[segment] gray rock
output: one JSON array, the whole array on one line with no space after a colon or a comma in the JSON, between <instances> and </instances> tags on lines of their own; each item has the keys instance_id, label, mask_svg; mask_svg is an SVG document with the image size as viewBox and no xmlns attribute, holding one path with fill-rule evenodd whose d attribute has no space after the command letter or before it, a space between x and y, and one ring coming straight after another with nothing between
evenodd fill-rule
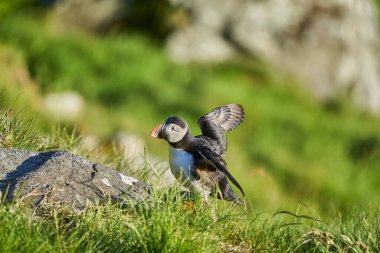
<instances>
[{"instance_id":1,"label":"gray rock","mask_svg":"<svg viewBox=\"0 0 380 253\"><path fill-rule=\"evenodd\" d=\"M127 176L112 169L89 161L79 156L63 151L55 151L39 153L19 150L5 149L0 149L0 189L3 196L7 196L6 200L20 200L29 204L33 207L37 207L47 205L58 205L67 207L76 211L83 210L88 204L95 203L103 203L109 200L128 205L130 201L138 202L149 200L149 187L135 178Z\"/></svg>"}]
</instances>

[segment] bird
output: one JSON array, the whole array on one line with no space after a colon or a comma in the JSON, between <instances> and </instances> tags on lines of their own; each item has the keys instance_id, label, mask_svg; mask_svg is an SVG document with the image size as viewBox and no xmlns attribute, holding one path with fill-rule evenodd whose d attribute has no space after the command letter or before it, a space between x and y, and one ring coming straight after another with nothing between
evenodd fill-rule
<instances>
[{"instance_id":1,"label":"bird","mask_svg":"<svg viewBox=\"0 0 380 253\"><path fill-rule=\"evenodd\" d=\"M160 139L166 140L169 144L169 164L172 173L179 182L191 191L200 193L204 199L208 202L210 196L212 196L241 205L241 200L231 187L229 181L233 183L241 192L244 197L245 195L243 189L227 168L227 164L223 157L227 149L227 145L226 132L231 131L243 122L245 114L242 104L228 104L216 108L198 119L198 125L203 135L193 136L186 121L182 118L178 116L169 116L163 123L158 125L151 131L150 136Z\"/></svg>"}]
</instances>

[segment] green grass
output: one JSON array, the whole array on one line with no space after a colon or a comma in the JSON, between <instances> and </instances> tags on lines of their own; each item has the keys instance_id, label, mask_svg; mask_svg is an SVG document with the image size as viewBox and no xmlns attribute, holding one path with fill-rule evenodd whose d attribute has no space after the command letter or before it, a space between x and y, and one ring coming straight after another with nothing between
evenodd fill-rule
<instances>
[{"instance_id":1,"label":"green grass","mask_svg":"<svg viewBox=\"0 0 380 253\"><path fill-rule=\"evenodd\" d=\"M197 118L217 106L232 102L244 104L246 112L246 121L234 131L228 134L229 148L226 158L230 169L247 193L247 207L232 210L229 204L215 200L217 220L213 220L209 208L199 201L191 208L179 200L176 191L168 196L157 189L151 209L121 209L113 205L90 207L79 217L60 210L50 210L39 217L22 205L0 204L0 252L250 252L366 252L367 247L373 252L379 251L379 220L378 215L380 172L380 120L358 111L344 98L322 105L295 84L295 79L257 60L239 59L223 64L179 66L170 61L162 48L139 34L96 36L86 34L57 31L49 18L35 18L27 15L4 18L0 26L0 50L9 50L16 60L16 66L0 72L0 80L4 90L0 92L0 147L36 150L65 149L111 166L130 174L138 172L129 169L121 151L114 148L112 135L119 130L137 133L146 140L148 152L167 158L166 143L149 139L147 135L154 125L161 122L169 115L181 115L187 120L194 134L199 134ZM42 112L38 101L47 93L69 89L78 91L86 99L87 107L83 117L74 122L61 123L52 120ZM24 61L39 88L33 92L12 84L8 76L22 66ZM86 150L81 143L81 135L96 135L101 141L96 150ZM284 213L273 216L279 210L312 217L323 222L293 216ZM143 172L134 176L144 180ZM169 201L176 196L178 201Z\"/></svg>"},{"instance_id":2,"label":"green grass","mask_svg":"<svg viewBox=\"0 0 380 253\"><path fill-rule=\"evenodd\" d=\"M380 223L376 213L369 214L356 210L346 217L337 216L335 221L330 222L316 222L303 218L295 218L285 215L257 214L254 218L246 216L244 208L232 210L230 206L220 203L211 204L216 210L216 220L210 208L199 200L195 201L193 206L187 205L178 199L179 195L174 191L168 194L160 191L154 191L154 201L149 205L141 205L137 208L132 206L122 209L116 205L94 206L88 207L81 215L75 215L65 210L53 209L39 210L38 215L34 214L24 206L19 204L14 207L9 204L0 204L0 252L7 252L376 252L380 250L378 242L380 238L378 231Z\"/></svg>"}]
</instances>

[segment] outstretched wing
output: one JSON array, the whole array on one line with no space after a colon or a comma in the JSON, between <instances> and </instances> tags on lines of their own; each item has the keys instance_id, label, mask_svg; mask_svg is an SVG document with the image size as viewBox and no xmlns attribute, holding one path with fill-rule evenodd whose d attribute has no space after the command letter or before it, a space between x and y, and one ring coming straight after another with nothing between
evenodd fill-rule
<instances>
[{"instance_id":1,"label":"outstretched wing","mask_svg":"<svg viewBox=\"0 0 380 253\"><path fill-rule=\"evenodd\" d=\"M229 104L217 108L212 111L206 115L205 116L221 126L224 131L230 131L236 128L243 120L245 115L243 107L239 104Z\"/></svg>"},{"instance_id":2,"label":"outstretched wing","mask_svg":"<svg viewBox=\"0 0 380 253\"><path fill-rule=\"evenodd\" d=\"M209 149L203 149L198 151L199 155L203 158L205 162L217 170L218 170L222 171L233 184L240 190L243 195L244 196L246 195L245 194L242 188L235 178L232 176L225 166L226 166L226 163L222 157L216 153Z\"/></svg>"},{"instance_id":3,"label":"outstretched wing","mask_svg":"<svg viewBox=\"0 0 380 253\"><path fill-rule=\"evenodd\" d=\"M207 114L199 118L198 123L203 135L209 137L217 142L221 149L220 155L226 151L227 145L225 134L226 131L230 131L234 129L243 121L245 113L243 107L239 104L229 104L214 109L214 110Z\"/></svg>"}]
</instances>

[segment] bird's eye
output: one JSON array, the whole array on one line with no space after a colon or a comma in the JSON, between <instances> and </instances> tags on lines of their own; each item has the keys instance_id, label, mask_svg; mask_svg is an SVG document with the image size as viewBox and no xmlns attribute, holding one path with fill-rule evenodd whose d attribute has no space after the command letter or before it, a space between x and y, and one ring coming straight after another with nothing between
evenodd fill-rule
<instances>
[{"instance_id":1,"label":"bird's eye","mask_svg":"<svg viewBox=\"0 0 380 253\"><path fill-rule=\"evenodd\" d=\"M171 131L174 131L175 129L175 127L173 125L171 128Z\"/></svg>"}]
</instances>

